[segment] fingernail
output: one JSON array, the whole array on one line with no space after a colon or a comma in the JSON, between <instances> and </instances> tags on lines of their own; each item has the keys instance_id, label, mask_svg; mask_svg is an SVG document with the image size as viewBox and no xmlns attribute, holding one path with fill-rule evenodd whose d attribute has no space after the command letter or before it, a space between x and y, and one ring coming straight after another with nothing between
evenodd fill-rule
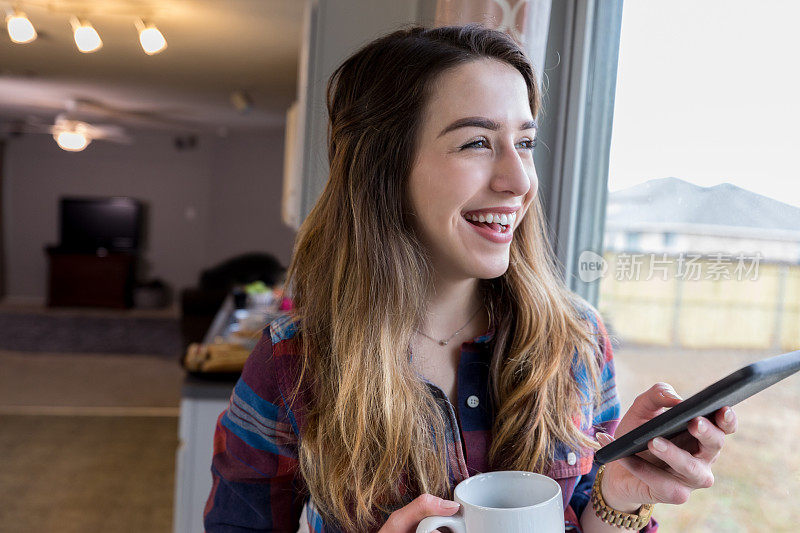
<instances>
[{"instance_id":1,"label":"fingernail","mask_svg":"<svg viewBox=\"0 0 800 533\"><path fill-rule=\"evenodd\" d=\"M734 415L732 409L728 408L727 408L724 413L723 419L727 422L732 422L734 417Z\"/></svg>"},{"instance_id":2,"label":"fingernail","mask_svg":"<svg viewBox=\"0 0 800 533\"><path fill-rule=\"evenodd\" d=\"M673 388L670 387L665 389L661 393L663 397L671 399L675 399L682 400L682 399Z\"/></svg>"},{"instance_id":3,"label":"fingernail","mask_svg":"<svg viewBox=\"0 0 800 533\"><path fill-rule=\"evenodd\" d=\"M613 440L611 436L608 434L604 432L600 432L596 434L596 436L597 440L603 445L605 445L609 443Z\"/></svg>"},{"instance_id":4,"label":"fingernail","mask_svg":"<svg viewBox=\"0 0 800 533\"><path fill-rule=\"evenodd\" d=\"M707 430L706 424L702 419L698 419L697 426L698 433L703 433Z\"/></svg>"},{"instance_id":5,"label":"fingernail","mask_svg":"<svg viewBox=\"0 0 800 533\"><path fill-rule=\"evenodd\" d=\"M657 438L653 439L653 444L654 448L658 451L663 452L667 450L667 445L665 440L659 437L655 437Z\"/></svg>"},{"instance_id":6,"label":"fingernail","mask_svg":"<svg viewBox=\"0 0 800 533\"><path fill-rule=\"evenodd\" d=\"M448 500L442 500L440 503L441 508L450 509L458 508L460 505L459 503L454 501Z\"/></svg>"}]
</instances>

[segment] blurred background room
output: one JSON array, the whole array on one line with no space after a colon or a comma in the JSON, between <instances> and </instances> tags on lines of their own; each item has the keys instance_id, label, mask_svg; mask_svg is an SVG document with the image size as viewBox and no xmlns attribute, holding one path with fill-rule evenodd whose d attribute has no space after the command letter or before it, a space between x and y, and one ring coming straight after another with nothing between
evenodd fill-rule
<instances>
[{"instance_id":1,"label":"blurred background room","mask_svg":"<svg viewBox=\"0 0 800 533\"><path fill-rule=\"evenodd\" d=\"M613 337L623 409L655 381L668 381L685 398L746 363L800 348L800 168L795 157L800 119L794 52L800 45L792 24L800 17L799 5L784 1L705 0L241 0L0 0L5 22L0 33L0 515L0 530L11 532L198 532L209 490L213 430L244 361L269 319L292 306L283 284L297 230L327 179L325 83L339 62L367 41L406 24L444 25L477 22L505 31L524 46L540 79L545 98L535 159L554 248L567 285L599 308ZM794 531L799 520L800 459L792 452L800 427L800 380L795 376L738 406L740 425L715 469L716 484L683 506L656 508L664 532Z\"/></svg>"}]
</instances>

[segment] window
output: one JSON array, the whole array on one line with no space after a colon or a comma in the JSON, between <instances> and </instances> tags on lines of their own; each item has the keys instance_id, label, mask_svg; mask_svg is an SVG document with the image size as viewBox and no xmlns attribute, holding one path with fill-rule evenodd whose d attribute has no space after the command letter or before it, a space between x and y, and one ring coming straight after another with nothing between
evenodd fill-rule
<instances>
[{"instance_id":1,"label":"window","mask_svg":"<svg viewBox=\"0 0 800 533\"><path fill-rule=\"evenodd\" d=\"M800 348L800 186L789 176L797 176L796 146L800 146L800 108L794 90L800 79L794 67L800 38L792 25L800 16L800 4L785 2L758 3L730 0L724 5L688 0L624 2L611 148L608 206L604 255L610 267L600 282L598 306L614 336L623 409L650 384L667 380L685 398L747 363ZM739 432L728 439L714 470L717 481L712 489L696 491L686 505L657 508L656 516L665 531L794 531L800 519L796 496L800 491L800 454L792 453L800 434L800 377L796 375L738 405ZM619 249L619 232L626 232L626 250Z\"/></svg>"},{"instance_id":2,"label":"window","mask_svg":"<svg viewBox=\"0 0 800 533\"><path fill-rule=\"evenodd\" d=\"M626 251L640 251L640 239L641 235L637 232L626 232Z\"/></svg>"}]
</instances>

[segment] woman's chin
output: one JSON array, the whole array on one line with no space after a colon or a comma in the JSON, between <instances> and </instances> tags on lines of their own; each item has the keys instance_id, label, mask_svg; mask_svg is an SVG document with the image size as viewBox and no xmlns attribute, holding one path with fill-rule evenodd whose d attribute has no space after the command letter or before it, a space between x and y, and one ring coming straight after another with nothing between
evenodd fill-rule
<instances>
[{"instance_id":1,"label":"woman's chin","mask_svg":"<svg viewBox=\"0 0 800 533\"><path fill-rule=\"evenodd\" d=\"M470 270L474 277L480 279L493 279L502 276L508 270L509 262L507 256L506 258L488 262L478 265L473 264Z\"/></svg>"}]
</instances>

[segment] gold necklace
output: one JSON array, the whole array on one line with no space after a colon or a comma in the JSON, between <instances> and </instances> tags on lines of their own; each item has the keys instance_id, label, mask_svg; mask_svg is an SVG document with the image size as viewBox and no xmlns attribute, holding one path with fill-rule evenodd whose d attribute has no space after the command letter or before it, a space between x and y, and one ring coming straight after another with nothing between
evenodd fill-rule
<instances>
[{"instance_id":1,"label":"gold necklace","mask_svg":"<svg viewBox=\"0 0 800 533\"><path fill-rule=\"evenodd\" d=\"M446 346L450 340L452 340L459 333L470 324L475 317L481 310L482 306L479 307L466 323L449 337L447 339L441 340L436 339L417 329L416 331L427 338L437 343L442 346Z\"/></svg>"}]
</instances>

